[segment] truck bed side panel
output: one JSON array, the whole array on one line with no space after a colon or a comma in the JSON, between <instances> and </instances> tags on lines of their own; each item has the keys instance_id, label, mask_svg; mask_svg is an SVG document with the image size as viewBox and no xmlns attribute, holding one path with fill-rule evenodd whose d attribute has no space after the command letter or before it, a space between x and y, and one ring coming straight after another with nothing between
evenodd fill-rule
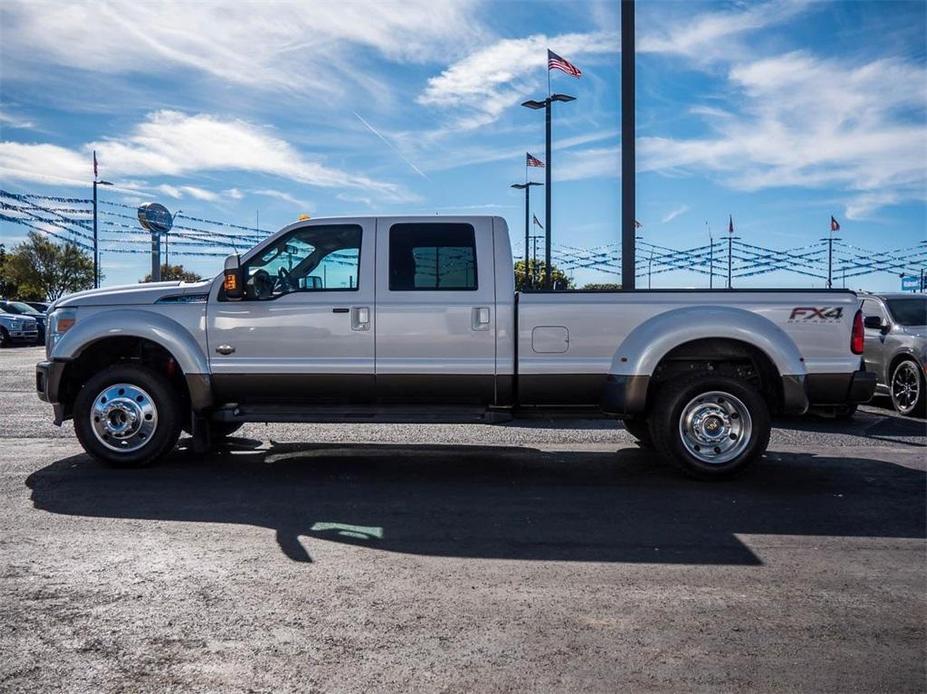
<instances>
[{"instance_id":1,"label":"truck bed side panel","mask_svg":"<svg viewBox=\"0 0 927 694\"><path fill-rule=\"evenodd\" d=\"M520 403L525 404L592 404L597 402L617 348L634 329L655 316L674 309L722 306L744 309L761 316L780 328L794 341L803 357L806 373L826 374L833 373L847 374L858 369L859 357L850 352L850 331L859 299L850 291L710 291L683 290L592 293L529 293L520 295L518 313L518 364Z\"/></svg>"}]
</instances>

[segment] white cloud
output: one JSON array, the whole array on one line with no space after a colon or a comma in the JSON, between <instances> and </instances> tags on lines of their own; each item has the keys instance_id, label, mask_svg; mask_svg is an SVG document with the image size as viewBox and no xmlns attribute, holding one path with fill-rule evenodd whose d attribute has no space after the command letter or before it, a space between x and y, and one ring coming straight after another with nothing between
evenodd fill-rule
<instances>
[{"instance_id":1,"label":"white cloud","mask_svg":"<svg viewBox=\"0 0 927 694\"><path fill-rule=\"evenodd\" d=\"M23 119L4 111L0 111L0 125L18 129L30 129L35 127L34 123L28 120Z\"/></svg>"},{"instance_id":2,"label":"white cloud","mask_svg":"<svg viewBox=\"0 0 927 694\"><path fill-rule=\"evenodd\" d=\"M590 178L609 177L619 177L621 172L621 146L610 146L568 151L558 158L553 169L552 176L555 181L570 181Z\"/></svg>"},{"instance_id":3,"label":"white cloud","mask_svg":"<svg viewBox=\"0 0 927 694\"><path fill-rule=\"evenodd\" d=\"M226 120L207 114L190 115L175 111L159 111L151 114L126 137L89 143L78 151L47 144L27 144L0 141L0 167L12 179L40 182L62 182L69 179L85 183L90 177L90 151L96 149L102 176L114 180L138 177L168 176L179 177L206 171L241 171L267 174L317 187L359 189L384 200L405 201L414 199L396 184L379 181L331 167L309 158L268 129L239 120ZM205 200L203 189L186 186L175 189Z\"/></svg>"},{"instance_id":4,"label":"white cloud","mask_svg":"<svg viewBox=\"0 0 927 694\"><path fill-rule=\"evenodd\" d=\"M473 0L404 0L400 1L356 0L335 6L325 0L294 2L281 1L191 2L168 0L156 3L121 0L48 3L19 0L0 3L0 22L3 26L5 67L9 75L12 58L30 63L43 62L109 74L160 73L172 70L206 74L225 82L259 88L333 94L350 93L356 84L375 92L383 87L360 65L363 49L372 50L393 62L421 62L445 57L458 46L462 51L472 38L481 34Z\"/></svg>"},{"instance_id":5,"label":"white cloud","mask_svg":"<svg viewBox=\"0 0 927 694\"><path fill-rule=\"evenodd\" d=\"M540 81L546 70L546 51L548 47L582 68L582 59L594 54L615 53L618 49L618 38L613 33L577 33L555 36L537 35L516 39L503 39L485 47L452 64L439 75L429 79L426 88L416 99L422 105L462 110L462 114L454 120L448 130L466 130L480 127L496 121L503 111L525 99L525 95Z\"/></svg>"},{"instance_id":6,"label":"white cloud","mask_svg":"<svg viewBox=\"0 0 927 694\"><path fill-rule=\"evenodd\" d=\"M0 171L7 180L18 180L57 185L88 185L92 175L92 165L89 157L70 149L50 144L28 144L5 141L0 143Z\"/></svg>"},{"instance_id":7,"label":"white cloud","mask_svg":"<svg viewBox=\"0 0 927 694\"><path fill-rule=\"evenodd\" d=\"M272 189L258 189L251 192L257 195L278 199L293 205L303 210L310 210L314 207L310 201L303 200L284 192Z\"/></svg>"},{"instance_id":8,"label":"white cloud","mask_svg":"<svg viewBox=\"0 0 927 694\"><path fill-rule=\"evenodd\" d=\"M706 111L702 114L713 132L709 136L688 138L645 137L640 139L641 170L678 171L710 176L735 189L754 190L791 186L836 188L847 193L846 215L853 218L888 203L909 199L924 200L927 187L927 128L921 116L927 108L927 69L900 59L888 58L853 65L849 60L823 60L800 51L737 65L728 73L729 88L742 106L721 116Z\"/></svg>"},{"instance_id":9,"label":"white cloud","mask_svg":"<svg viewBox=\"0 0 927 694\"><path fill-rule=\"evenodd\" d=\"M167 184L162 184L155 187L154 189L167 195L175 199L181 199L187 196L203 201L214 202L222 198L218 193L201 188L187 185L181 186L174 186Z\"/></svg>"},{"instance_id":10,"label":"white cloud","mask_svg":"<svg viewBox=\"0 0 927 694\"><path fill-rule=\"evenodd\" d=\"M740 49L731 41L742 34L761 29L790 20L809 6L808 0L780 0L741 7L728 11L705 13L683 19L675 18L667 28L643 34L636 44L640 53L660 53L677 55L703 62L715 59L728 59ZM653 26L659 22L661 15L665 16L666 5L656 4L651 7L654 15L643 24Z\"/></svg>"},{"instance_id":11,"label":"white cloud","mask_svg":"<svg viewBox=\"0 0 927 694\"><path fill-rule=\"evenodd\" d=\"M677 208L672 210L666 214L664 216L661 220L662 223L667 223L685 213L690 209L689 206L684 204Z\"/></svg>"}]
</instances>

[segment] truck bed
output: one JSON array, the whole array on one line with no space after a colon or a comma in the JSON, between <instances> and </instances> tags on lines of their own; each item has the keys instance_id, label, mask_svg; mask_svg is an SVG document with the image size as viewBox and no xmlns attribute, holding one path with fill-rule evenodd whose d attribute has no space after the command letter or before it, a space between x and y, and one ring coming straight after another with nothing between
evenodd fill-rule
<instances>
[{"instance_id":1,"label":"truck bed","mask_svg":"<svg viewBox=\"0 0 927 694\"><path fill-rule=\"evenodd\" d=\"M656 290L527 292L516 295L517 361L518 400L521 404L574 405L597 403L605 376L609 373L616 351L633 331L639 336L648 322L674 320L669 314L690 322L691 340L700 339L700 333L733 339L750 339L750 327L730 318L745 310L772 323L772 329L784 332L799 347L807 374L849 373L857 370L860 358L850 352L849 338L859 301L851 290L759 289L743 290L660 289Z\"/></svg>"}]
</instances>

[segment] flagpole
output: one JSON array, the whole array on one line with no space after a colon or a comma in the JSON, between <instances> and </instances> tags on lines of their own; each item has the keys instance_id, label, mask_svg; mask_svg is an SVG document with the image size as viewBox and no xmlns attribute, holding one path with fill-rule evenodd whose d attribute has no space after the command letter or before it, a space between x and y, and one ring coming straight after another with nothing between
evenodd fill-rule
<instances>
[{"instance_id":1,"label":"flagpole","mask_svg":"<svg viewBox=\"0 0 927 694\"><path fill-rule=\"evenodd\" d=\"M548 94L548 100L551 95L551 82L550 71L549 60L550 62L549 53L549 48L548 51L547 72Z\"/></svg>"}]
</instances>

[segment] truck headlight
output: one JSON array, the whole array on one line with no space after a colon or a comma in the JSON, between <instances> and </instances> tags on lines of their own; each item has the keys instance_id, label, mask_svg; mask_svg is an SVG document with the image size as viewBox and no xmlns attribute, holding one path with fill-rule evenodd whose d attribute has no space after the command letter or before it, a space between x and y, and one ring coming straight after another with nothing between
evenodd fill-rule
<instances>
[{"instance_id":1,"label":"truck headlight","mask_svg":"<svg viewBox=\"0 0 927 694\"><path fill-rule=\"evenodd\" d=\"M46 340L47 352L49 355L57 339L73 327L76 322L76 309L72 308L61 308L53 311L48 318L48 327L46 333Z\"/></svg>"}]
</instances>

